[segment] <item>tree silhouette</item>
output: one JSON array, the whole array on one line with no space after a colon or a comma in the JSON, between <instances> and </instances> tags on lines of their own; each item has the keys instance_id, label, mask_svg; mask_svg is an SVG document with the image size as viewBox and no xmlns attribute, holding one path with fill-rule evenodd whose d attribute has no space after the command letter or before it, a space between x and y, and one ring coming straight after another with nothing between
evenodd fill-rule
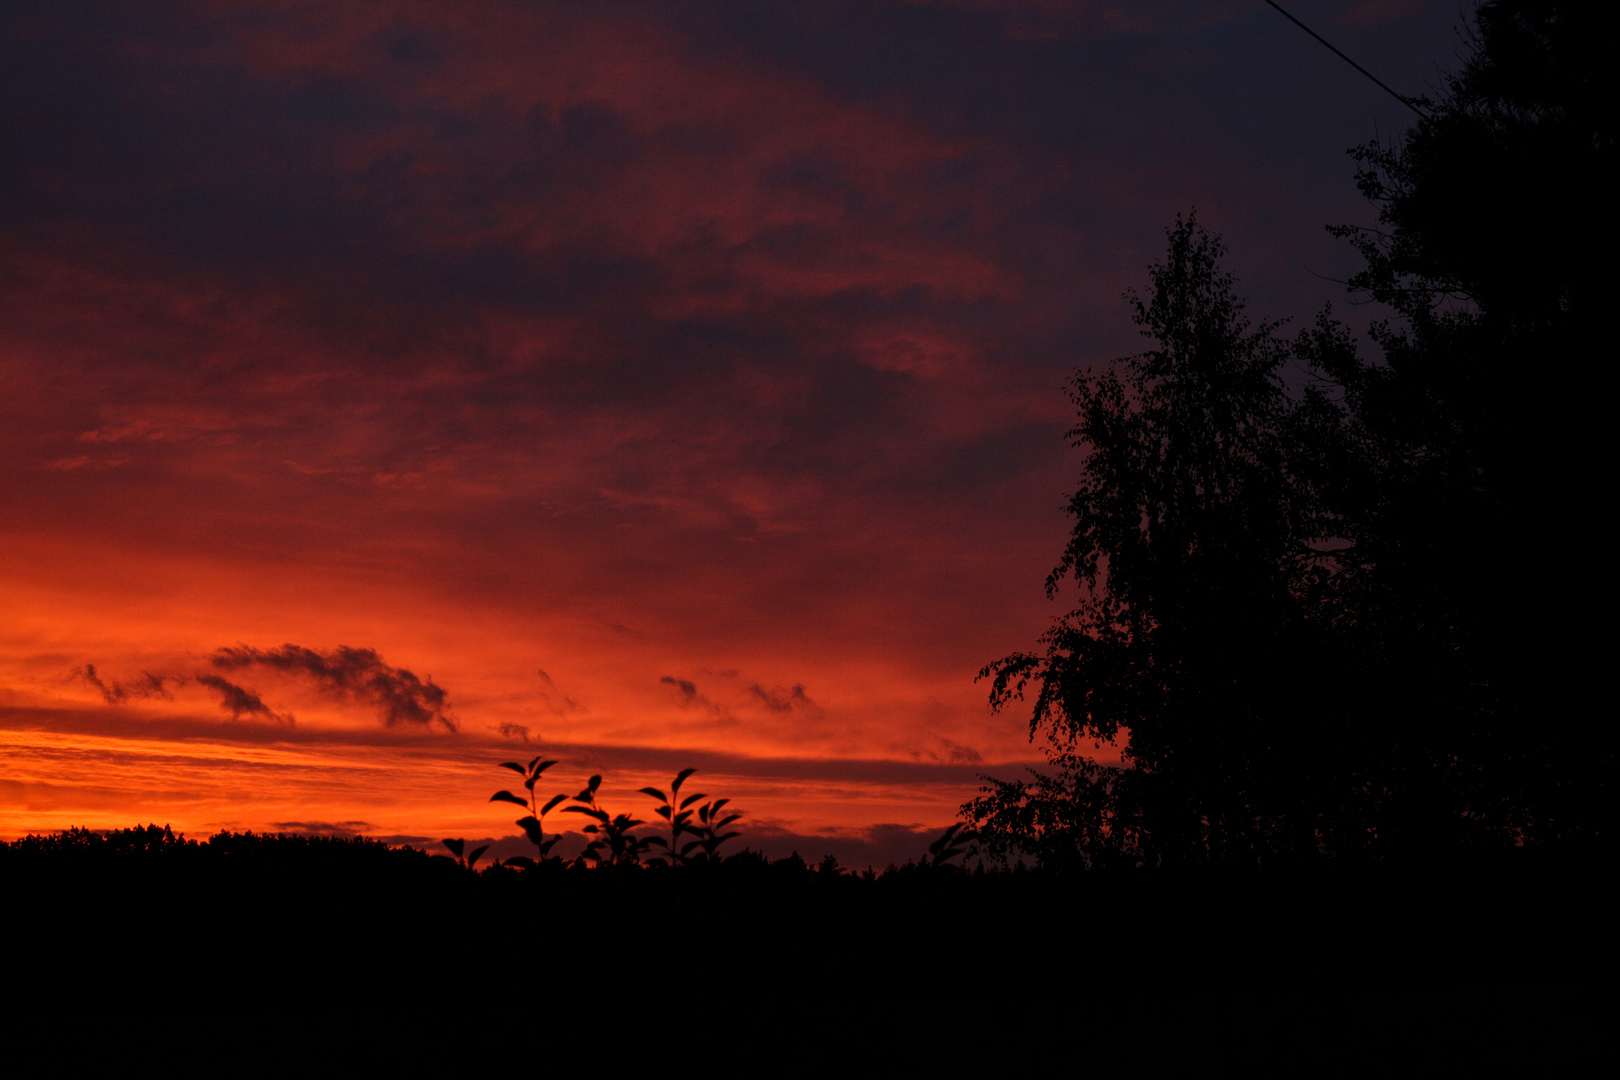
<instances>
[{"instance_id":1,"label":"tree silhouette","mask_svg":"<svg viewBox=\"0 0 1620 1080\"><path fill-rule=\"evenodd\" d=\"M1277 373L1288 354L1270 322L1250 323L1230 275L1220 270L1221 243L1188 218L1168 230L1168 258L1151 270L1152 293L1133 300L1136 322L1157 346L1099 374L1081 372L1071 384L1079 422L1070 435L1086 453L1078 489L1069 503L1074 532L1046 587L1051 596L1070 575L1082 587L1082 603L1047 632L1045 654L1015 654L985 668L997 708L1035 687L1031 732L1048 734L1059 775L995 786L967 808L993 853L1027 850L1052 862L1071 849L1087 861L1124 855L1161 863L1315 849L1323 789L1317 759L1340 725L1332 710L1303 710L1299 684L1321 670L1310 594L1328 559L1329 526L1310 485L1294 473L1289 456L1302 422ZM1080 752L1087 742L1117 745L1126 767L1107 769Z\"/></svg>"},{"instance_id":2,"label":"tree silhouette","mask_svg":"<svg viewBox=\"0 0 1620 1080\"><path fill-rule=\"evenodd\" d=\"M1386 815L1414 847L1490 837L1529 841L1587 842L1613 834L1614 741L1609 726L1591 715L1607 643L1589 624L1612 608L1612 586L1580 556L1602 536L1599 464L1605 460L1606 394L1594 391L1593 360L1609 353L1606 322L1615 287L1614 65L1606 54L1618 20L1612 6L1522 0L1482 4L1476 14L1472 53L1425 119L1395 144L1360 147L1360 187L1379 209L1380 229L1334 229L1357 245L1366 263L1350 287L1394 311L1371 331L1382 357L1369 359L1326 320L1302 342L1306 355L1343 387L1344 430L1356 449L1320 476L1350 543L1339 588L1358 632L1343 647L1357 649L1397 737L1390 766L1404 777L1402 813Z\"/></svg>"}]
</instances>

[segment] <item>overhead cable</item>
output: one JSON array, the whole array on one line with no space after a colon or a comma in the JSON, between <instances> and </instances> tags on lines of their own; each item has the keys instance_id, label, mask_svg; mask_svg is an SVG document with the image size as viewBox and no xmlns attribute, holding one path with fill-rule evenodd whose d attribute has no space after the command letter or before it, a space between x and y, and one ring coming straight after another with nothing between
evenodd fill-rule
<instances>
[{"instance_id":1,"label":"overhead cable","mask_svg":"<svg viewBox=\"0 0 1620 1080\"><path fill-rule=\"evenodd\" d=\"M1411 99L1398 93L1283 8L1273 0L1263 0L1269 5L1386 92L1425 120L1431 118Z\"/></svg>"}]
</instances>

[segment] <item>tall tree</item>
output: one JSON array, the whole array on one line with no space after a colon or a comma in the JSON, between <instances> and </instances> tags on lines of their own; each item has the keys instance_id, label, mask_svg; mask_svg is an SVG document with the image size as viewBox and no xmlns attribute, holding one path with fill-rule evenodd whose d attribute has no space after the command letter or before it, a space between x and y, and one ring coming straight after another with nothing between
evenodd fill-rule
<instances>
[{"instance_id":1,"label":"tall tree","mask_svg":"<svg viewBox=\"0 0 1620 1080\"><path fill-rule=\"evenodd\" d=\"M1333 498L1355 551L1344 584L1358 613L1359 640L1392 700L1408 807L1390 818L1419 845L1444 841L1463 816L1527 841L1591 841L1612 833L1613 728L1598 712L1613 586L1582 556L1603 541L1602 470L1607 458L1607 318L1615 292L1615 66L1607 55L1617 22L1614 6L1544 0L1501 0L1482 4L1475 15L1471 54L1424 120L1394 144L1360 147L1360 188L1379 209L1380 229L1335 229L1358 246L1366 262L1350 287L1391 308L1395 318L1372 327L1382 357L1366 358L1326 324L1304 344L1309 355L1343 387L1348 431L1361 447L1360 466L1339 472Z\"/></svg>"},{"instance_id":2,"label":"tall tree","mask_svg":"<svg viewBox=\"0 0 1620 1080\"><path fill-rule=\"evenodd\" d=\"M1289 449L1301 421L1278 376L1287 351L1270 322L1250 323L1230 275L1220 270L1221 243L1189 219L1170 228L1167 260L1151 269L1151 293L1133 300L1136 321L1156 346L1097 374L1081 372L1071 385L1079 422L1070 435L1085 452L1080 484L1069 504L1074 534L1046 585L1050 596L1072 575L1082 590L1082 603L1047 632L1044 654L1015 654L986 668L997 707L1036 688L1031 732L1050 736L1056 773L1028 783L1002 783L967 808L992 851L1026 851L1046 861L1139 858L1155 862L1257 857L1287 850L1314 850L1335 757L1323 749L1343 741L1345 718L1320 707L1305 685L1321 674L1319 607L1310 600L1322 571L1328 527L1312 489L1291 469ZM1080 752L1086 742L1118 748L1125 767L1105 768Z\"/></svg>"}]
</instances>

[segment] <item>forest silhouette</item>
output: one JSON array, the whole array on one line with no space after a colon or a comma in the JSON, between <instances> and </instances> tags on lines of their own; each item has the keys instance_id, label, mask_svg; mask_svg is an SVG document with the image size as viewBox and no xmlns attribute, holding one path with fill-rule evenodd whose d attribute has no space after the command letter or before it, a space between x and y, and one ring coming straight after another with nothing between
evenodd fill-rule
<instances>
[{"instance_id":1,"label":"forest silhouette","mask_svg":"<svg viewBox=\"0 0 1620 1080\"><path fill-rule=\"evenodd\" d=\"M1071 382L1080 478L1069 504L1074 529L1046 585L1081 597L1032 650L985 667L995 708L1026 708L1051 767L1027 779L992 779L924 858L880 872L759 855L727 800L691 792L688 769L667 788L645 788L655 823L599 804L600 776L576 795L537 792L552 761L502 762L525 786L490 798L517 807L534 855L494 860L452 837L448 856L359 838L221 833L199 843L158 827L26 837L0 846L0 873L27 1002L5 1021L18 1076L73 1072L108 1059L250 1075L309 1070L426 1075L645 1060L749 1072L1249 1069L1272 1066L1356 1075L1402 1060L1417 1068L1575 1067L1594 1058L1612 991L1592 989L1614 958L1607 906L1615 741L1598 692L1609 585L1582 557L1597 534L1600 401L1587 372L1606 354L1599 324L1613 290L1611 66L1599 54L1614 18L1596 5L1501 0L1478 8L1471 54L1408 134L1353 151L1380 227L1334 229L1362 258L1348 289L1387 314L1360 344L1329 309L1301 330L1247 314L1221 244L1191 213L1175 222L1132 312L1150 348ZM555 810L584 826L585 849L564 859L543 822ZM121 1003L80 1024L87 995Z\"/></svg>"}]
</instances>

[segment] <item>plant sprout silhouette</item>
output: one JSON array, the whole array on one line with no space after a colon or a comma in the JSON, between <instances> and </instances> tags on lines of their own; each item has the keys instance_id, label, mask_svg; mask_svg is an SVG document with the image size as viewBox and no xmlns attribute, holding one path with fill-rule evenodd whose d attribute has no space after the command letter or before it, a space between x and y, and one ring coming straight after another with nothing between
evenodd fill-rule
<instances>
[{"instance_id":1,"label":"plant sprout silhouette","mask_svg":"<svg viewBox=\"0 0 1620 1080\"><path fill-rule=\"evenodd\" d=\"M489 800L513 803L531 812L516 822L525 832L528 838L537 848L537 862L543 862L560 837L545 838L542 818L566 798L563 794L555 795L543 805L539 804L535 787L540 775L558 762L537 756L525 766L515 762L503 762L500 766L515 771L524 777L524 785L528 792L528 799L520 797L504 789L495 793ZM506 860L508 864L524 865L530 862L524 856Z\"/></svg>"},{"instance_id":2,"label":"plant sprout silhouette","mask_svg":"<svg viewBox=\"0 0 1620 1080\"><path fill-rule=\"evenodd\" d=\"M670 823L671 833L667 840L661 836L647 837L643 847L655 845L665 849L672 864L683 864L693 860L699 848L703 858L717 860L720 846L740 833L720 831L743 817L741 813L724 814L723 810L730 800L724 798L697 805L706 795L702 793L680 797L680 786L697 770L688 768L681 771L672 782L668 799L659 788L644 787L640 791L660 801L654 812ZM696 838L682 843L681 836L689 834Z\"/></svg>"},{"instance_id":3,"label":"plant sprout silhouette","mask_svg":"<svg viewBox=\"0 0 1620 1080\"><path fill-rule=\"evenodd\" d=\"M565 807L564 812L581 813L593 819L595 823L584 827L582 831L595 837L586 845L581 857L593 859L599 865L637 864L648 842L634 835L631 830L645 823L626 814L611 815L597 804L595 796L602 779L600 775L593 775L586 788L572 800L582 805Z\"/></svg>"},{"instance_id":4,"label":"plant sprout silhouette","mask_svg":"<svg viewBox=\"0 0 1620 1080\"><path fill-rule=\"evenodd\" d=\"M669 864L678 865L687 862L693 851L702 846L701 838L681 843L682 834L699 834L701 829L690 822L695 812L690 807L707 796L701 793L680 798L680 786L697 770L689 767L678 773L670 785L670 794L667 798L661 790L650 786L642 788L641 792L659 800L660 805L654 811L669 823L671 832L668 839L656 835L648 837L645 842L647 846L657 846L666 850Z\"/></svg>"},{"instance_id":5,"label":"plant sprout silhouette","mask_svg":"<svg viewBox=\"0 0 1620 1080\"><path fill-rule=\"evenodd\" d=\"M473 849L470 853L464 854L465 840L461 838L441 839L442 844L454 854L457 864L469 870L474 870L479 859L488 849L489 845L482 845Z\"/></svg>"},{"instance_id":6,"label":"plant sprout silhouette","mask_svg":"<svg viewBox=\"0 0 1620 1080\"><path fill-rule=\"evenodd\" d=\"M669 835L636 836L633 830L646 823L627 814L610 814L595 800L603 777L595 774L577 796L555 795L541 805L535 788L543 773L558 762L537 756L527 763L505 762L500 765L523 776L528 798L504 789L493 794L488 801L512 803L530 812L517 822L537 849L537 860L521 856L505 860L504 865L526 868L545 862L561 835L546 836L543 827L544 816L566 800L579 804L564 807L564 812L583 814L593 820L581 830L590 837L579 859L592 861L598 866L640 864L650 848L662 849L652 857L654 864L676 866L699 860L718 861L721 845L741 834L727 829L744 815L738 812L725 813L729 798L699 803L708 797L702 793L681 795L682 786L698 770L691 768L682 769L672 780L667 797L663 789L647 786L639 791L659 801L654 811L670 825Z\"/></svg>"},{"instance_id":7,"label":"plant sprout silhouette","mask_svg":"<svg viewBox=\"0 0 1620 1080\"><path fill-rule=\"evenodd\" d=\"M722 815L723 808L730 802L729 798L722 798L702 805L698 809L699 826L696 830L699 836L699 843L703 848L706 857L712 861L717 859L720 846L727 841L740 835L737 831L720 832L743 816L739 811Z\"/></svg>"}]
</instances>

